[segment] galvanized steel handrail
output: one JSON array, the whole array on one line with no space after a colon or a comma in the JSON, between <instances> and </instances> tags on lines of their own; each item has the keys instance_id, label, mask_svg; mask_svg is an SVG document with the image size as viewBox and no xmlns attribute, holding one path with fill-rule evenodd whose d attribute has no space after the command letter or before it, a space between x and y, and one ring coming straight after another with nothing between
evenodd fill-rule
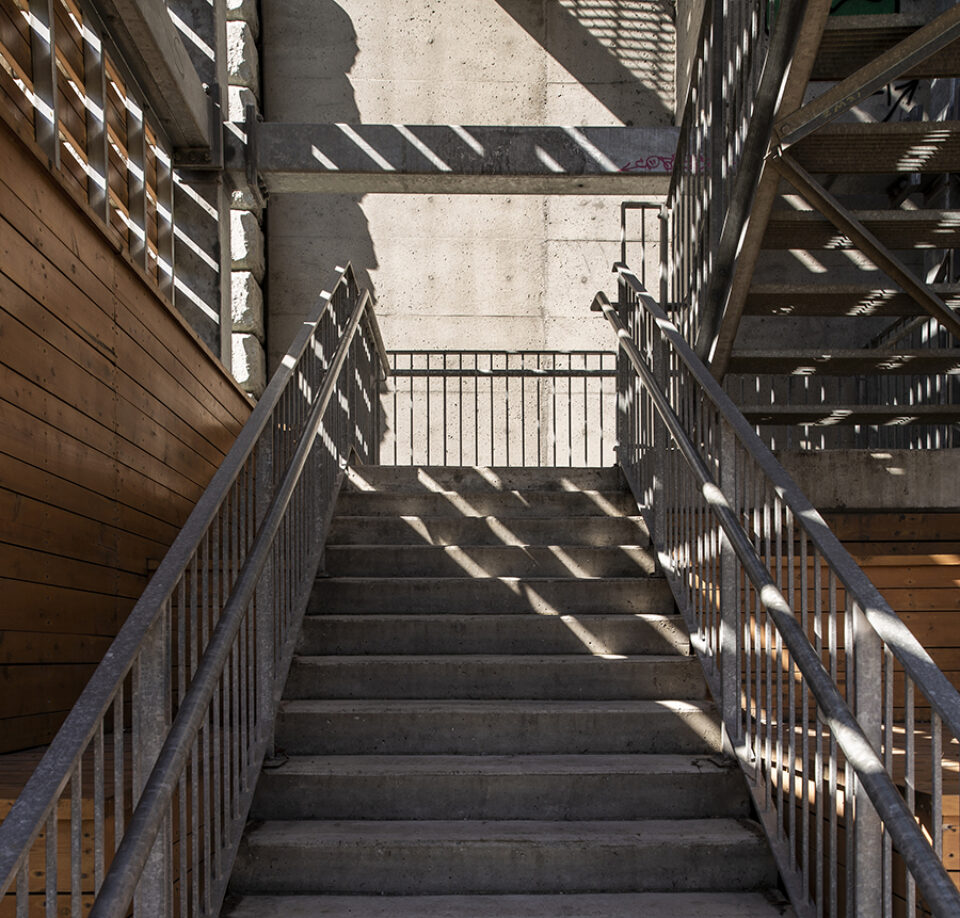
<instances>
[{"instance_id":1,"label":"galvanized steel handrail","mask_svg":"<svg viewBox=\"0 0 960 918\"><path fill-rule=\"evenodd\" d=\"M705 397L717 407L743 444L749 448L753 457L842 582L861 605L872 627L890 647L907 672L927 694L938 713L954 734L960 736L960 695L909 629L889 605L832 531L821 515L762 441L706 367L632 271L620 266L617 273L636 293L641 304L652 313L661 332L702 388Z\"/></svg>"},{"instance_id":2,"label":"galvanized steel handrail","mask_svg":"<svg viewBox=\"0 0 960 918\"><path fill-rule=\"evenodd\" d=\"M908 773L909 806L886 770L890 767L890 736L888 731L883 752L887 764L881 758L877 736L881 726L871 722L865 729L851 710L835 682L836 674L833 662L829 674L820 657L820 647L814 647L780 588L782 555L777 554L778 575L776 583L767 566L770 562L769 524L767 524L767 565L763 560L728 499L731 474L737 475L741 468L735 461L733 470L723 467L722 461L711 459L712 470L701 453L704 444L697 445L671 405L671 399L683 398L690 409L690 416L698 420L701 427L697 434L716 440L715 431L708 430L706 405L711 405L727 427L722 436L733 435L775 492L793 520L798 520L803 531L815 547L814 560L821 559L847 589L847 612L862 610L864 619L901 664L906 674L921 691L954 736L960 736L960 696L909 630L882 598L787 473L763 444L664 312L626 265L617 265L621 286L621 311L627 311L627 299L643 312L659 342L645 342L651 349L645 359L631 333L603 294L598 294L592 308L603 312L615 330L621 350L642 382L645 396L649 399L696 481L697 496L707 510L701 517L691 508L694 493L680 490L685 505L677 508L659 506L647 507L654 519L654 539L664 565L668 570L674 563L663 540L663 517L669 513L693 515L693 525L684 531L686 539L699 538L708 526L705 518L708 513L715 518L729 547L738 559L746 576L754 586L758 603L762 605L777 631L777 648L781 640L790 660L790 672L797 666L831 733L831 743L836 742L846 759L846 767L854 772L853 787L848 783L846 793L856 792L856 784L862 786L903 859L912 875L929 905L941 916L960 914L960 895L943 866L938 853L941 828L937 826L932 829L937 850L927 841L912 812L912 784ZM773 783L781 805L774 820L766 821L772 842L781 840L787 823L796 831L796 802L789 802L789 814L783 806L783 788L788 779L784 774L784 762L786 758L791 796L794 792L795 768L793 736L789 739L790 755L786 757L781 746L784 716L782 697L778 694L776 724L778 747L774 754L770 745L771 727L767 726L767 743L765 752L759 740L760 732L761 702L759 661L757 665L757 745L752 752L756 763L747 764L750 755L741 726L744 704L749 734L751 710L749 661L746 672L746 696L741 695L741 665L739 628L749 628L749 604L742 623L740 619L741 586L739 576L730 577L732 568L725 566L722 556L718 564L716 558L696 569L692 578L698 581L697 589L710 591L728 606L736 604L737 609L723 608L710 613L715 617L713 622L691 621L692 629L710 631L696 642L701 656L719 658L720 679L714 680L713 687L718 694L727 732L746 770L759 768L763 758L770 774L765 777L768 804ZM644 463L652 462L662 476L667 443L654 433L653 444L634 442L627 433L629 424L621 427L621 460L632 487L639 491L644 490L634 476L630 458L644 450ZM812 883L809 865L804 862L802 879L784 877L799 914L805 914ZM795 852L801 843L796 833L783 844L774 846L782 872L795 870ZM851 821L850 799L846 796L844 806L848 846L853 844L854 836L861 830L856 821L863 820L865 833L872 829L869 814L857 808L855 820ZM767 661L767 698L762 710L769 721L774 718L769 681L773 667L772 658ZM683 390L674 360L680 361L694 384L693 392ZM879 877L852 878L848 871L848 893L859 883L877 886ZM719 586L703 582L712 574L736 581L726 584L727 592L721 595ZM892 863L889 842L884 842L884 869L889 875ZM890 913L892 899L890 889L883 892L884 915ZM790 722L792 730L794 721L795 688L790 688ZM836 793L836 755L830 761L832 789ZM818 895L823 893L822 863L817 869ZM939 725L935 725L934 754L939 750ZM778 661L778 693L781 689L783 671ZM824 765L820 760L820 735L817 731L818 768ZM854 664L848 649L847 679ZM800 786L807 788L806 762ZM872 913L858 903L857 915ZM638 495L639 501L650 503L650 494ZM772 654L769 634L765 644L766 654ZM935 799L934 816L939 819L939 804ZM621 400L630 401L628 393L621 390ZM935 775L941 766L935 759L933 767ZM835 812L830 825L836 833ZM802 830L807 841L809 826ZM760 637L755 637L757 650L760 646ZM799 792L806 801L806 789ZM794 587L791 579L790 592L792 597ZM873 743L865 730L874 735ZM814 774L814 782L822 780ZM677 590L676 580L670 583ZM831 855L836 858L835 846Z\"/></svg>"},{"instance_id":3,"label":"galvanized steel handrail","mask_svg":"<svg viewBox=\"0 0 960 918\"><path fill-rule=\"evenodd\" d=\"M91 918L124 918L179 778L183 770L251 599L284 515L320 427L324 413L334 394L341 369L347 358L356 330L372 299L366 290L349 320L295 452L248 555L185 697L182 702L102 887L90 913Z\"/></svg>"},{"instance_id":4,"label":"galvanized steel handrail","mask_svg":"<svg viewBox=\"0 0 960 918\"><path fill-rule=\"evenodd\" d=\"M345 451L355 448L368 460L376 460L380 406L375 392L390 370L368 293L360 294L349 264L299 333L264 394L7 817L0 825L0 897L17 880L17 909L26 908L27 865L33 844L45 827L55 846L57 807L69 783L74 812L79 809L81 759L87 754L96 758L97 832L102 836L105 717L113 706L115 730L115 821L123 879L104 878L103 847L97 847L96 885L111 892L110 902L94 905L97 913L124 915L158 825L157 807L169 801L171 775L196 748L196 730L227 656L233 650L234 721L226 710L212 728L214 745L229 732L256 732L261 758L272 730L272 685L266 699L237 698L237 668L245 661L269 674L283 669L283 652L293 647L256 647L237 648L231 644L283 521L285 544L299 553L284 565L309 569L313 551L296 542L284 517L310 451L319 442L342 466ZM135 841L125 834L123 822L123 759L125 681L155 664L160 685L152 687L158 698L134 698L132 759L135 771L131 792L134 804L143 784L138 806L128 829L138 831ZM168 739L146 736L150 716L161 718L170 705L171 611L179 600L178 711ZM204 860L217 866L220 822L229 818L226 790L222 799L205 783L203 811L216 826L205 825ZM346 359L363 362L345 383L370 386L355 409L370 430L363 430L349 413L355 401L341 377ZM56 850L46 845L48 911L56 902ZM335 392L337 443L328 430L317 436ZM153 761L140 762L143 748L163 755L162 766L147 780ZM258 507L253 499L253 479L270 498L269 508ZM316 513L298 493L298 513L310 522ZM288 458L283 480L276 488L274 462ZM70 862L76 876L70 891L78 898L79 849ZM188 600L193 617L187 638L184 621ZM236 750L235 767L255 757ZM344 411L350 428L347 438L339 436ZM213 604L222 591L226 604L219 615ZM276 599L289 618L289 596ZM274 633L285 639L287 629L278 623ZM186 679L188 641L192 680ZM208 906L212 904L210 884L203 891ZM159 661L142 656L152 646ZM144 705L160 709L137 716ZM310 491L334 482L321 479ZM289 436L298 442L290 457ZM349 318L337 315L351 306ZM236 787L231 803L238 809ZM305 424L303 406L310 408ZM194 825L197 829L195 789Z\"/></svg>"}]
</instances>

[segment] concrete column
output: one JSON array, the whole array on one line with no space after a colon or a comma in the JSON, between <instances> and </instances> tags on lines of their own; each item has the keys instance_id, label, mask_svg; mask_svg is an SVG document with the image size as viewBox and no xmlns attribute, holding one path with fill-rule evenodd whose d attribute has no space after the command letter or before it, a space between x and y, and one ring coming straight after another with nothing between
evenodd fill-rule
<instances>
[{"instance_id":1,"label":"concrete column","mask_svg":"<svg viewBox=\"0 0 960 918\"><path fill-rule=\"evenodd\" d=\"M255 396L261 395L266 385L265 324L263 291L262 286L266 269L264 232L262 226L263 208L254 190L239 183L237 177L231 192L231 267L233 360L232 370L240 385ZM259 15L257 0L227 0L227 20L228 120L235 123L244 123L250 104L261 114L260 69L257 43L259 36Z\"/></svg>"}]
</instances>

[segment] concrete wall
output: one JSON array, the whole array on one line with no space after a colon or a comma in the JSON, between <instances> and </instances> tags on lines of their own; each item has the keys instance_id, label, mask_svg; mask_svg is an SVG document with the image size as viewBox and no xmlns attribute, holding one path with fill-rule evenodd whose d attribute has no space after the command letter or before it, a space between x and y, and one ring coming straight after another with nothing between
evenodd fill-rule
<instances>
[{"instance_id":1,"label":"concrete wall","mask_svg":"<svg viewBox=\"0 0 960 918\"><path fill-rule=\"evenodd\" d=\"M468 0L455 4L434 0L262 0L264 113L267 120L360 123L554 125L670 125L673 119L674 35L672 0ZM386 347L573 348L609 345L609 332L586 311L596 290L612 288L611 264L619 255L619 195L608 197L345 195L277 195L268 204L268 361L273 368L320 291L331 282L334 266L350 260L376 293Z\"/></svg>"}]
</instances>

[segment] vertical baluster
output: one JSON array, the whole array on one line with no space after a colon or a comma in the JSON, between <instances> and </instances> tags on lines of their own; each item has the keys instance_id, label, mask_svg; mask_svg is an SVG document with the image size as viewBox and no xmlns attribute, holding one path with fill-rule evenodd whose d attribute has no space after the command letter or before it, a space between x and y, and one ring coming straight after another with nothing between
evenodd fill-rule
<instances>
[{"instance_id":1,"label":"vertical baluster","mask_svg":"<svg viewBox=\"0 0 960 918\"><path fill-rule=\"evenodd\" d=\"M147 188L145 169L146 157L146 136L143 110L128 96L125 100L127 116L127 155L129 237L129 253L134 262L145 271L148 267Z\"/></svg>"},{"instance_id":2,"label":"vertical baluster","mask_svg":"<svg viewBox=\"0 0 960 918\"><path fill-rule=\"evenodd\" d=\"M894 727L894 656L888 645L884 645L884 665L883 688L884 709L883 722L883 759L887 774L893 778L895 732ZM884 831L883 838L882 876L883 900L882 904L883 918L893 918L893 881L892 858L892 841L888 831Z\"/></svg>"},{"instance_id":3,"label":"vertical baluster","mask_svg":"<svg viewBox=\"0 0 960 918\"><path fill-rule=\"evenodd\" d=\"M82 912L81 889L82 863L82 840L83 836L82 815L82 807L83 803L81 778L82 756L78 759L70 781L70 863L71 867L70 890L70 904L71 918L79 918Z\"/></svg>"},{"instance_id":4,"label":"vertical baluster","mask_svg":"<svg viewBox=\"0 0 960 918\"><path fill-rule=\"evenodd\" d=\"M505 371L504 375L505 385L505 450L506 456L505 463L506 467L510 465L510 353L504 352L504 359Z\"/></svg>"},{"instance_id":5,"label":"vertical baluster","mask_svg":"<svg viewBox=\"0 0 960 918\"><path fill-rule=\"evenodd\" d=\"M414 455L414 413L415 391L414 360L414 353L410 351L409 357L410 380L409 385L409 447L410 465L417 465Z\"/></svg>"},{"instance_id":6,"label":"vertical baluster","mask_svg":"<svg viewBox=\"0 0 960 918\"><path fill-rule=\"evenodd\" d=\"M916 732L914 686L913 681L905 672L905 740L906 744L905 765L905 798L910 814L916 814ZM916 915L916 884L912 872L906 869L906 880L907 915L912 916Z\"/></svg>"},{"instance_id":7,"label":"vertical baluster","mask_svg":"<svg viewBox=\"0 0 960 918\"><path fill-rule=\"evenodd\" d=\"M830 808L829 821L830 857L829 868L829 901L831 918L838 918L838 872L839 862L838 847L838 749L835 735L831 729L829 733L828 758L829 804ZM837 594L835 574L832 569L828 569L828 649L830 676L833 683L837 685L838 675L837 619ZM845 801L845 814L847 809Z\"/></svg>"},{"instance_id":8,"label":"vertical baluster","mask_svg":"<svg viewBox=\"0 0 960 918\"><path fill-rule=\"evenodd\" d=\"M442 384L443 406L442 418L443 424L443 465L447 466L447 433L448 429L447 424L447 351L442 352Z\"/></svg>"},{"instance_id":9,"label":"vertical baluster","mask_svg":"<svg viewBox=\"0 0 960 918\"><path fill-rule=\"evenodd\" d=\"M18 869L16 879L16 918L28 918L29 913L30 895L29 891L30 869L30 851L24 853L23 858Z\"/></svg>"},{"instance_id":10,"label":"vertical baluster","mask_svg":"<svg viewBox=\"0 0 960 918\"><path fill-rule=\"evenodd\" d=\"M488 356L489 374L489 421L490 427L489 431L490 437L490 466L495 466L495 408L494 397L495 385L494 362L494 355L491 351Z\"/></svg>"},{"instance_id":11,"label":"vertical baluster","mask_svg":"<svg viewBox=\"0 0 960 918\"><path fill-rule=\"evenodd\" d=\"M814 730L815 753L814 758L815 804L815 900L817 908L816 915L819 918L824 915L824 864L825 852L824 841L823 754L821 717L819 709L815 709ZM820 554L815 550L813 555L814 595L814 646L819 660L823 660L822 586L822 567Z\"/></svg>"},{"instance_id":12,"label":"vertical baluster","mask_svg":"<svg viewBox=\"0 0 960 918\"><path fill-rule=\"evenodd\" d=\"M459 465L463 467L463 410L464 406L463 391L463 353L461 350L458 354L458 432L459 454Z\"/></svg>"},{"instance_id":13,"label":"vertical baluster","mask_svg":"<svg viewBox=\"0 0 960 918\"><path fill-rule=\"evenodd\" d=\"M105 769L105 719L101 716L94 739L94 832L94 895L98 894L103 881L105 865L105 784L106 780Z\"/></svg>"},{"instance_id":14,"label":"vertical baluster","mask_svg":"<svg viewBox=\"0 0 960 918\"><path fill-rule=\"evenodd\" d=\"M557 406L556 402L557 386L556 363L556 353L554 352L552 356L551 389L552 409L552 424L553 466L557 467L557 442L558 438L557 431Z\"/></svg>"},{"instance_id":15,"label":"vertical baluster","mask_svg":"<svg viewBox=\"0 0 960 918\"><path fill-rule=\"evenodd\" d=\"M589 462L588 458L589 452L589 427L588 394L588 358L585 352L582 357L584 374L583 377L583 456L584 466L588 466Z\"/></svg>"},{"instance_id":16,"label":"vertical baluster","mask_svg":"<svg viewBox=\"0 0 960 918\"><path fill-rule=\"evenodd\" d=\"M44 878L45 898L45 918L57 918L58 842L58 800L53 807L46 821Z\"/></svg>"},{"instance_id":17,"label":"vertical baluster","mask_svg":"<svg viewBox=\"0 0 960 918\"><path fill-rule=\"evenodd\" d=\"M526 375L526 353L522 351L520 355L521 363L520 369L521 393L520 397L521 411L521 466L526 467L526 441L527 437L525 381Z\"/></svg>"},{"instance_id":18,"label":"vertical baluster","mask_svg":"<svg viewBox=\"0 0 960 918\"><path fill-rule=\"evenodd\" d=\"M56 47L55 36L56 20L54 0L30 0L32 80L35 97L35 135L37 143L50 162L51 168L60 169L59 110L58 70L56 63Z\"/></svg>"}]
</instances>

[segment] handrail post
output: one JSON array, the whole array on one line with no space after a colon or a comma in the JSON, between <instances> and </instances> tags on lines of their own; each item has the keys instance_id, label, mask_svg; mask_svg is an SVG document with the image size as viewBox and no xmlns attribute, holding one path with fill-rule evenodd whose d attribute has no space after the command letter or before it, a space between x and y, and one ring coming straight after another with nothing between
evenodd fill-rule
<instances>
[{"instance_id":1,"label":"handrail post","mask_svg":"<svg viewBox=\"0 0 960 918\"><path fill-rule=\"evenodd\" d=\"M718 520L720 554L720 626L719 647L721 690L721 713L725 740L732 744L741 739L740 695L740 593L735 549ZM739 513L736 495L736 437L731 427L719 417L720 441L719 478L721 491L735 513Z\"/></svg>"},{"instance_id":2,"label":"handrail post","mask_svg":"<svg viewBox=\"0 0 960 918\"><path fill-rule=\"evenodd\" d=\"M870 626L859 604L848 600L846 609L852 629L853 669L853 712L864 734L877 754L881 756L882 724L883 647L881 638ZM854 884L855 907L852 913L859 918L866 918L881 914L882 886L877 880L882 874L882 830L881 821L861 782L854 777L854 788L847 789L848 799L852 789L853 799L855 877ZM846 821L849 832L850 816Z\"/></svg>"},{"instance_id":3,"label":"handrail post","mask_svg":"<svg viewBox=\"0 0 960 918\"><path fill-rule=\"evenodd\" d=\"M167 599L162 612L146 633L133 669L132 722L133 806L135 807L158 758L170 726L171 666L170 640L171 602ZM134 899L134 918L167 918L172 914L173 906L169 892L172 886L171 827L166 819L150 851ZM178 608L178 614L185 614L184 610Z\"/></svg>"}]
</instances>

